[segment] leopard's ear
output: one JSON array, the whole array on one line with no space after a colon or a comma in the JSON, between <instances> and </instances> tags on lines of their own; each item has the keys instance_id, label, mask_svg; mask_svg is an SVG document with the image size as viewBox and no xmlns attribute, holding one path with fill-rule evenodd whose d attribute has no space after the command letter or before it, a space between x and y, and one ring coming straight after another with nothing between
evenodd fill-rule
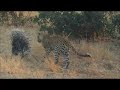
<instances>
[{"instance_id":1,"label":"leopard's ear","mask_svg":"<svg viewBox=\"0 0 120 90\"><path fill-rule=\"evenodd\" d=\"M45 31L41 30L39 30L38 32L38 36L39 35L45 34Z\"/></svg>"},{"instance_id":2,"label":"leopard's ear","mask_svg":"<svg viewBox=\"0 0 120 90\"><path fill-rule=\"evenodd\" d=\"M47 35L48 35L48 31L44 31L44 34Z\"/></svg>"}]
</instances>

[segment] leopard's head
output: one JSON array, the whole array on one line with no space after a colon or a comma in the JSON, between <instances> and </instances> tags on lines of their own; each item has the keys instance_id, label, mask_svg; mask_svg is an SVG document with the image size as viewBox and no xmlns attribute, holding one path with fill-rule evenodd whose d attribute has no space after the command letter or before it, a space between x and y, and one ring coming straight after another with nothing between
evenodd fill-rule
<instances>
[{"instance_id":1,"label":"leopard's head","mask_svg":"<svg viewBox=\"0 0 120 90\"><path fill-rule=\"evenodd\" d=\"M39 43L43 41L42 40L44 39L44 36L45 38L47 34L48 36L48 31L39 31L37 37L37 39Z\"/></svg>"}]
</instances>

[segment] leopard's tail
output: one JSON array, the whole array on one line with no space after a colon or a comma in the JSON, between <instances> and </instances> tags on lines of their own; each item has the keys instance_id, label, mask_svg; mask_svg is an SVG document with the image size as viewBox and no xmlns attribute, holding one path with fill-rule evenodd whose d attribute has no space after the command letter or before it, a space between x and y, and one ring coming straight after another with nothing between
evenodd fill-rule
<instances>
[{"instance_id":1,"label":"leopard's tail","mask_svg":"<svg viewBox=\"0 0 120 90\"><path fill-rule=\"evenodd\" d=\"M73 52L79 56L82 57L90 57L92 56L88 53L83 53L85 54L77 52L75 48L71 45L69 45Z\"/></svg>"}]
</instances>

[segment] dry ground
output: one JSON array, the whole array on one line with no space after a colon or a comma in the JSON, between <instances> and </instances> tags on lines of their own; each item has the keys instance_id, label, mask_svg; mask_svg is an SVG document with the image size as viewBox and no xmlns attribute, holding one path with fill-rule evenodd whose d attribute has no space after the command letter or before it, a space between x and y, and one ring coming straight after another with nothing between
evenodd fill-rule
<instances>
[{"instance_id":1,"label":"dry ground","mask_svg":"<svg viewBox=\"0 0 120 90\"><path fill-rule=\"evenodd\" d=\"M23 59L22 59L18 56L12 56L11 53L11 47L10 34L14 27L8 27L2 26L4 27L0 27L0 78L6 78L4 79L11 78L11 79L18 78L38 78L36 79L43 78L61 78L78 78L82 79L87 78L120 78L120 42L114 42L116 43L108 42L104 42L88 43L83 40L79 44L75 42L71 42L71 44L75 47L77 51L86 52L87 52L91 53L92 57L93 58L83 58L79 59L71 50L70 57L70 65L68 70L64 70L59 67L61 66L59 66L62 62L62 60L61 56L59 61L60 61L59 65L56 65L53 62L53 58L52 54L50 55L49 60L49 61L44 58L44 53L45 55L44 49L41 44L40 45L37 41L36 35L38 28L39 27L23 27L25 28L20 27L19 31L20 30L24 31L30 39L31 53L31 55L30 56Z\"/></svg>"}]
</instances>

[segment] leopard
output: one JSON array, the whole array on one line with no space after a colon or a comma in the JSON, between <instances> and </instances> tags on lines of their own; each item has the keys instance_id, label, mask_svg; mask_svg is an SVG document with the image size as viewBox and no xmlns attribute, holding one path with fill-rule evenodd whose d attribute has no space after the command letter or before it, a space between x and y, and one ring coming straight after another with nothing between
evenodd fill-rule
<instances>
[{"instance_id":1,"label":"leopard","mask_svg":"<svg viewBox=\"0 0 120 90\"><path fill-rule=\"evenodd\" d=\"M54 58L54 63L57 64L58 64L59 56L61 55L63 57L63 61L62 68L64 69L68 69L68 67L70 63L69 59L70 57L69 58L70 54L69 55L70 51L70 48L77 56L82 57L90 57L92 56L88 53L82 54L76 51L76 50L73 46L68 40L63 37L59 35L51 35L46 31L47 32L43 31L39 31L41 32L38 32L38 34L37 38L39 43L42 43L42 45L44 48L46 53L46 57L49 57L49 55L52 51L53 52Z\"/></svg>"}]
</instances>

